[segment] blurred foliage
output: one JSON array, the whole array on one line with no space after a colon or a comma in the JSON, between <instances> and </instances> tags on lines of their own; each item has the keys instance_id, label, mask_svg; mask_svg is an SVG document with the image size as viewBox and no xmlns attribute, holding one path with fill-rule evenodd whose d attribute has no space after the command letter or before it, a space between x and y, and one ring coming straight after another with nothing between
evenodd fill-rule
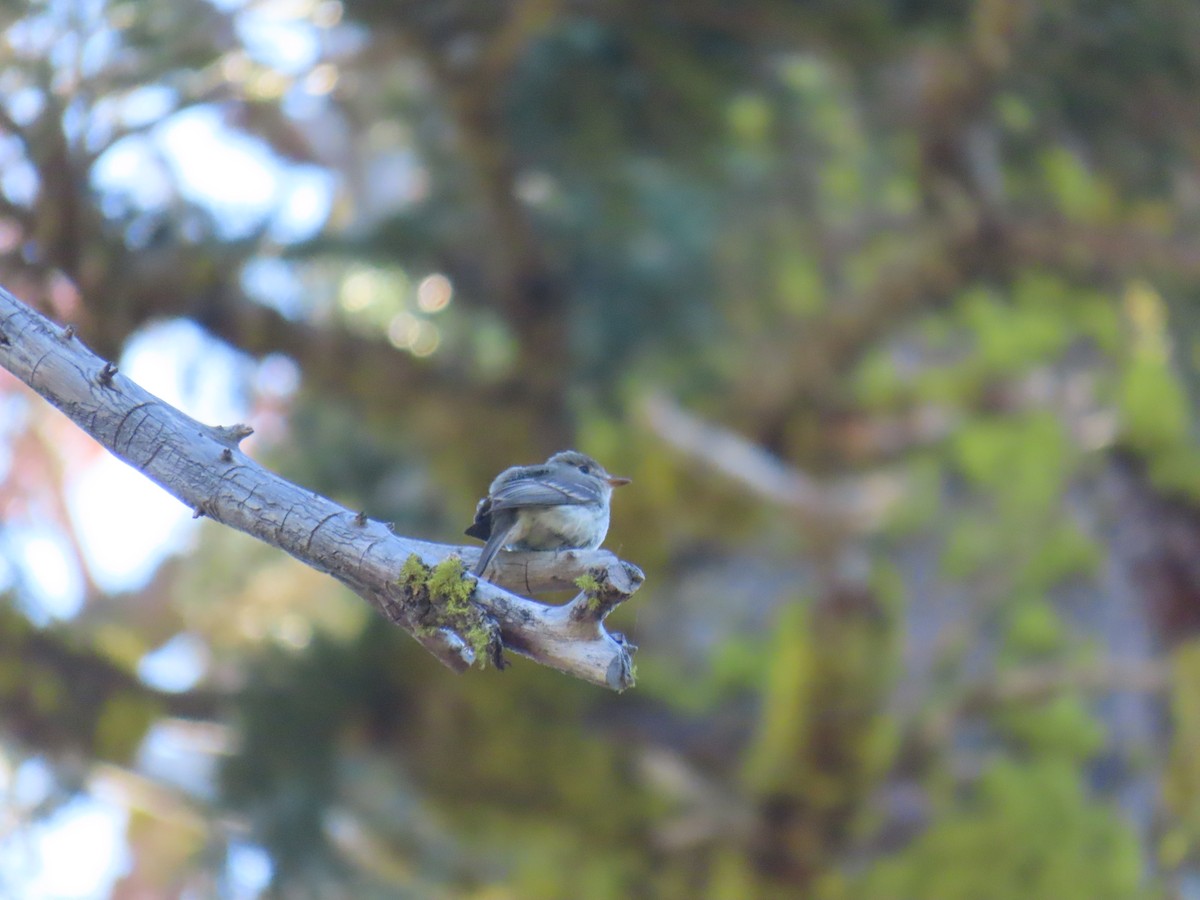
<instances>
[{"instance_id":1,"label":"blurred foliage","mask_svg":"<svg viewBox=\"0 0 1200 900\"><path fill-rule=\"evenodd\" d=\"M1111 811L1087 800L1076 772L1069 764L1044 761L1025 765L1001 761L981 774L969 797L948 803L946 809L937 811L937 823L900 857L885 861L847 896L866 898L923 897L935 900L1041 897L1081 898L1122 898L1154 895L1140 889L1139 849L1131 833Z\"/></svg>"},{"instance_id":2,"label":"blurred foliage","mask_svg":"<svg viewBox=\"0 0 1200 900\"><path fill-rule=\"evenodd\" d=\"M723 2L564 4L552 0L40 1L0 5L0 282L115 358L169 321L237 349L242 362L163 337L158 363L191 352L183 399L220 388L257 430L251 452L290 478L421 539L458 541L480 493L498 469L576 444L635 482L617 497L608 546L647 570L647 585L611 621L640 645L638 688L617 698L525 662L456 678L328 578L208 522L144 583L106 591L89 562L76 477L95 463L94 450L28 394L0 380L0 767L5 847L59 804L21 795L22 766L49 764L64 795L104 797L128 810L129 865L113 895L474 898L1184 898L1200 876L1200 661L1199 290L1200 6L1190 0ZM194 683L168 689L146 673L177 639L196 649ZM457 572L429 573L432 616L464 613ZM78 614L50 610L43 595L64 580L82 602Z\"/></svg>"}]
</instances>

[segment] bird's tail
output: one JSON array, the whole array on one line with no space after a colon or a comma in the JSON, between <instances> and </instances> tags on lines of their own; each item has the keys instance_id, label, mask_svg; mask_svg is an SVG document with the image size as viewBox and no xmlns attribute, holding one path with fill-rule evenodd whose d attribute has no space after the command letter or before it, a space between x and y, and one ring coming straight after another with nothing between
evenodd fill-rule
<instances>
[{"instance_id":1,"label":"bird's tail","mask_svg":"<svg viewBox=\"0 0 1200 900\"><path fill-rule=\"evenodd\" d=\"M498 551L504 546L512 527L502 528L497 528L493 522L493 529L481 553L473 572L476 577L482 577Z\"/></svg>"}]
</instances>

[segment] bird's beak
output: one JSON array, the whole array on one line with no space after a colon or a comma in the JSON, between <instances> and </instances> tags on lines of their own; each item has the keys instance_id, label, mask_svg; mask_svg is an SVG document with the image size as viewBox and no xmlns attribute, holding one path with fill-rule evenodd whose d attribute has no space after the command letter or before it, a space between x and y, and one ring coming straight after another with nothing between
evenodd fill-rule
<instances>
[{"instance_id":1,"label":"bird's beak","mask_svg":"<svg viewBox=\"0 0 1200 900\"><path fill-rule=\"evenodd\" d=\"M619 487L631 483L632 479L627 477L615 476L609 476L607 480L608 484L613 487Z\"/></svg>"}]
</instances>

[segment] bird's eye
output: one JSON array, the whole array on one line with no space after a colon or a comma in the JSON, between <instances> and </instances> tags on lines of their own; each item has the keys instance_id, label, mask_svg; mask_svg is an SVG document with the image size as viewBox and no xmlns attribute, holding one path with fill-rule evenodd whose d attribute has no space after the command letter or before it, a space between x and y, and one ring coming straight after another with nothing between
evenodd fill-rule
<instances>
[{"instance_id":1,"label":"bird's eye","mask_svg":"<svg viewBox=\"0 0 1200 900\"><path fill-rule=\"evenodd\" d=\"M591 468L587 464L578 466L578 470L582 473L586 475L586 474L590 474Z\"/></svg>"}]
</instances>

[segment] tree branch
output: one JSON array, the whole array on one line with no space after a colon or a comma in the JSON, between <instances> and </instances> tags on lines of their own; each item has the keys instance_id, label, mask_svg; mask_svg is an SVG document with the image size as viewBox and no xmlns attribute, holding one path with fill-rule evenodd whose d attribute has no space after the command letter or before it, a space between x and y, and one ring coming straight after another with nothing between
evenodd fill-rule
<instances>
[{"instance_id":1,"label":"tree branch","mask_svg":"<svg viewBox=\"0 0 1200 900\"><path fill-rule=\"evenodd\" d=\"M824 482L782 461L748 439L721 426L703 420L683 409L664 393L652 390L641 406L641 420L652 432L679 451L720 471L767 500L794 510L802 519L849 533L867 533L878 527L886 515L904 496L907 486L899 475L882 472Z\"/></svg>"},{"instance_id":2,"label":"tree branch","mask_svg":"<svg viewBox=\"0 0 1200 900\"><path fill-rule=\"evenodd\" d=\"M503 646L563 672L618 691L633 685L632 645L603 627L607 614L641 585L642 571L604 551L506 554L494 584L461 573L476 558L479 549L424 542L394 535L385 523L370 520L270 472L237 449L247 427L214 428L200 423L142 389L80 343L71 329L60 328L0 288L0 364L53 404L110 451L201 514L281 548L304 563L341 581L410 633L444 663L458 671L489 658L500 666ZM508 592L503 585L532 592L572 587L577 579L585 589L563 607L548 606ZM457 556L464 565L439 565Z\"/></svg>"}]
</instances>

